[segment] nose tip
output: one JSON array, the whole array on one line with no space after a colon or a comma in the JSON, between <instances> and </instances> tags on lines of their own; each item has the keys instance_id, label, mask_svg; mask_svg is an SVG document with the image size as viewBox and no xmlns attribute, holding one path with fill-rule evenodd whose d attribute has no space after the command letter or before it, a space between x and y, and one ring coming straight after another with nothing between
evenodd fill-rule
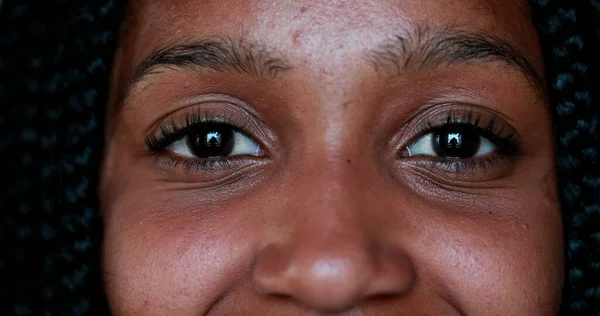
<instances>
[{"instance_id":1,"label":"nose tip","mask_svg":"<svg viewBox=\"0 0 600 316\"><path fill-rule=\"evenodd\" d=\"M328 253L316 253L299 256L297 252L288 256L283 249L276 247L268 247L263 250L257 259L254 269L254 282L257 292L266 295L286 296L313 310L324 312L341 312L352 308L366 299L381 296L389 296L400 295L410 288L414 280L414 274L410 265L406 259L383 262L365 252L361 253L355 250L345 251L328 251Z\"/></svg>"}]
</instances>

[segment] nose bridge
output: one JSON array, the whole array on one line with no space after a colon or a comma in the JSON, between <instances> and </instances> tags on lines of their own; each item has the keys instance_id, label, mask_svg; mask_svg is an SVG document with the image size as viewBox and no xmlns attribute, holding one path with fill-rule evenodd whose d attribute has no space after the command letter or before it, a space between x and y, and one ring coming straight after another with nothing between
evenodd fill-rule
<instances>
[{"instance_id":1,"label":"nose bridge","mask_svg":"<svg viewBox=\"0 0 600 316\"><path fill-rule=\"evenodd\" d=\"M291 190L296 193L287 200L281 211L293 215L293 220L286 223L289 227L289 236L284 240L270 241L258 255L254 270L254 281L258 291L264 294L274 294L288 296L314 309L326 311L337 311L352 307L364 299L373 296L398 294L411 287L414 276L408 258L395 249L385 248L380 237L386 234L372 226L369 217L383 207L383 201L377 202L377 196L368 185L374 181L369 172L357 173L356 167L344 160L335 167L329 168L317 167L295 180L298 190Z\"/></svg>"},{"instance_id":2,"label":"nose bridge","mask_svg":"<svg viewBox=\"0 0 600 316\"><path fill-rule=\"evenodd\" d=\"M371 172L366 171L368 162L356 160L353 162L342 153L331 154L318 165L306 172L296 180L294 184L296 194L287 201L286 212L294 212L296 221L292 224L295 238L291 239L304 241L319 240L316 245L339 245L346 244L346 247L364 247L369 243L368 212L368 205L373 203L373 197L370 192Z\"/></svg>"},{"instance_id":3,"label":"nose bridge","mask_svg":"<svg viewBox=\"0 0 600 316\"><path fill-rule=\"evenodd\" d=\"M366 209L366 203L367 197L362 187L362 182L348 178L345 170L329 170L315 176L307 187L312 188L303 195L298 196L300 200L292 201L286 209L297 214L296 220L293 224L293 232L290 239L290 245L305 260L321 260L318 258L329 258L334 261L339 260L353 259L365 260L367 250L372 242L367 221L364 220Z\"/></svg>"},{"instance_id":4,"label":"nose bridge","mask_svg":"<svg viewBox=\"0 0 600 316\"><path fill-rule=\"evenodd\" d=\"M299 193L296 197L290 199L289 208L300 208L303 214L310 215L310 210L325 212L330 216L338 216L347 217L351 214L360 216L361 207L369 197L366 193L372 177L369 164L364 157L352 159L352 154L337 151L328 153L326 157L317 162L294 181L294 185ZM302 201L293 201L298 199Z\"/></svg>"}]
</instances>

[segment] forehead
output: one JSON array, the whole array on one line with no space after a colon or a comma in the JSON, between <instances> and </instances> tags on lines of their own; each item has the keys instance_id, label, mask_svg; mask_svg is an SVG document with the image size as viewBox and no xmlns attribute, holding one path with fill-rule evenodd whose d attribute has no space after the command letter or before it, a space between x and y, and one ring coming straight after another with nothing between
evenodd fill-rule
<instances>
[{"instance_id":1,"label":"forehead","mask_svg":"<svg viewBox=\"0 0 600 316\"><path fill-rule=\"evenodd\" d=\"M432 1L410 0L349 1L343 0L286 0L282 1L264 0L179 0L175 1L135 0L131 8L131 25L126 48L131 67L158 47L169 43L199 39L208 36L224 36L248 39L254 42L268 43L289 56L318 59L326 58L329 63L355 52L361 52L399 34L409 33L416 27L435 29L449 27L484 33L500 37L513 44L535 62L538 58L536 34L530 22L527 3L523 0L440 0ZM316 51L326 52L325 56L317 56Z\"/></svg>"},{"instance_id":2,"label":"forehead","mask_svg":"<svg viewBox=\"0 0 600 316\"><path fill-rule=\"evenodd\" d=\"M361 1L333 0L286 0L282 1L264 0L181 0L171 1L149 0L134 0L132 6L139 21L149 23L148 27L157 35L161 33L165 36L169 33L152 27L158 25L169 25L181 32L192 29L209 32L223 29L227 26L251 27L265 30L277 25L300 26L308 22L314 27L322 31L338 29L342 26L353 26L353 30L368 29L384 30L389 27L408 22L418 22L425 21L431 25L442 25L446 24L505 27L518 27L517 22L528 17L527 3L523 0L440 0L432 1L410 0L377 0L365 2Z\"/></svg>"}]
</instances>

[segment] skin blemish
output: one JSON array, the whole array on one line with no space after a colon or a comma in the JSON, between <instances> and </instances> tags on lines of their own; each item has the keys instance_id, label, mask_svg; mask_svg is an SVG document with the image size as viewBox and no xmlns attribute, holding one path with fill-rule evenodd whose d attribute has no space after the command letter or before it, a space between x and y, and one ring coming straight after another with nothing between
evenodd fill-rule
<instances>
[{"instance_id":1,"label":"skin blemish","mask_svg":"<svg viewBox=\"0 0 600 316\"><path fill-rule=\"evenodd\" d=\"M298 30L294 32L292 38L292 43L295 45L299 45L301 44L301 40L300 38L302 34L302 30Z\"/></svg>"}]
</instances>

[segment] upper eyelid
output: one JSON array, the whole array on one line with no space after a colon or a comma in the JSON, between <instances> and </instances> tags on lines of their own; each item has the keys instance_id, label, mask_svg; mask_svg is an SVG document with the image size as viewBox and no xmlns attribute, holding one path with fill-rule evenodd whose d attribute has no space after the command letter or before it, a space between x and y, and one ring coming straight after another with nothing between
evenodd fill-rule
<instances>
[{"instance_id":1,"label":"upper eyelid","mask_svg":"<svg viewBox=\"0 0 600 316\"><path fill-rule=\"evenodd\" d=\"M170 113L166 115L155 123L143 137L148 148L152 150L151 144L156 144L159 139L166 134L183 133L193 128L194 125L205 123L217 123L230 125L235 130L248 137L263 149L268 149L267 143L271 143L275 137L262 121L255 114L237 106L229 104L229 102L205 102L207 103L194 104ZM162 143L162 148L166 147L165 143Z\"/></svg>"},{"instance_id":2,"label":"upper eyelid","mask_svg":"<svg viewBox=\"0 0 600 316\"><path fill-rule=\"evenodd\" d=\"M147 135L145 140L148 147L157 147L155 150L162 149L176 141L185 137L187 133L194 129L197 126L201 124L221 124L230 126L234 131L240 133L258 143L253 136L249 135L249 133L244 130L243 126L241 127L231 122L224 120L220 120L213 118L206 118L198 120L189 118L186 118L186 121L183 125L172 121L166 124L160 124L156 129L156 130ZM164 140L167 135L174 135L168 141ZM162 144L160 146L156 146L157 142Z\"/></svg>"},{"instance_id":3,"label":"upper eyelid","mask_svg":"<svg viewBox=\"0 0 600 316\"><path fill-rule=\"evenodd\" d=\"M181 113L188 114L195 111L208 111L219 114L213 116L222 116L224 112L228 117L227 112L236 112L253 118L260 122L263 122L260 112L255 109L255 107L236 97L228 94L218 93L203 93L190 96L180 100L175 100L160 106L167 108L172 108L150 121L142 131L142 135L147 135L157 129L158 125L168 119L181 116Z\"/></svg>"},{"instance_id":4,"label":"upper eyelid","mask_svg":"<svg viewBox=\"0 0 600 316\"><path fill-rule=\"evenodd\" d=\"M503 130L501 136L505 135L512 134L512 142L520 146L521 142L521 135L514 126L515 122L504 115L491 108L475 104L446 102L441 103L425 105L414 112L405 120L401 121L401 126L394 128L391 132L393 136L389 137L388 145L394 148L395 152L401 152L420 137L424 136L433 129L447 124L449 113L453 113L454 117L461 117L460 121L467 123L473 123L472 120L467 120L471 111L471 118L478 112L481 116L478 123L480 127L490 120L491 118L495 118L495 128Z\"/></svg>"},{"instance_id":5,"label":"upper eyelid","mask_svg":"<svg viewBox=\"0 0 600 316\"><path fill-rule=\"evenodd\" d=\"M470 106L455 106L451 104L447 104L435 109L436 115L427 115L428 110L421 116L425 116L425 120L419 120L416 127L421 135L429 131L443 126L449 124L462 124L471 125L484 130L487 126L492 126L497 129L502 134L514 134L516 138L521 138L516 129L512 126L511 121L501 114L495 111L485 108Z\"/></svg>"}]
</instances>

